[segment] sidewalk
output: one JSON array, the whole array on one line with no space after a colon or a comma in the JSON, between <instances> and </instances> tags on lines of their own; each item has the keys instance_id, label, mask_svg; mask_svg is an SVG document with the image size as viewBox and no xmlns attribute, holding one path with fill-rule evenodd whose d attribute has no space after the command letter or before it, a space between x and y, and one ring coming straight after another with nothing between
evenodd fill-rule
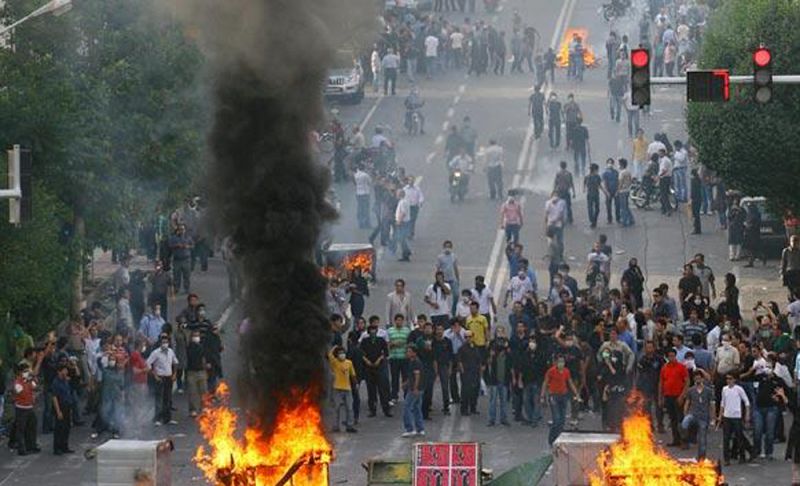
<instances>
[{"instance_id":1,"label":"sidewalk","mask_svg":"<svg viewBox=\"0 0 800 486\"><path fill-rule=\"evenodd\" d=\"M66 485L96 485L96 462L83 457L85 453L111 438L106 433L96 440L90 439L92 416L86 418L87 425L71 429L70 445L77 454L56 457L52 453L52 434L37 436L42 452L37 455L19 457L6 447L0 447L0 486L13 485L61 486ZM172 466L173 485L187 484L200 474L190 461L197 444L197 429L193 421L189 419L186 396L175 393L174 405L177 410L174 415L179 424L174 426L156 428L147 420L146 425L139 427L133 437L124 435L122 439L135 439L152 440L170 438L174 441L176 449L173 453ZM211 258L207 272L195 271L192 275L192 289L206 305L213 320L219 319L228 303L227 288L227 274L221 258ZM107 278L117 269L117 264L111 263L110 252L99 252L96 256L94 277L96 281L101 278ZM145 258L136 256L131 263L131 269L151 269ZM185 293L177 297L170 314L179 312L185 305ZM227 331L223 337L226 348L230 348L235 332ZM224 370L227 376L233 376L234 370L229 368ZM224 367L231 362L223 352ZM37 428L41 432L41 422Z\"/></svg>"}]
</instances>

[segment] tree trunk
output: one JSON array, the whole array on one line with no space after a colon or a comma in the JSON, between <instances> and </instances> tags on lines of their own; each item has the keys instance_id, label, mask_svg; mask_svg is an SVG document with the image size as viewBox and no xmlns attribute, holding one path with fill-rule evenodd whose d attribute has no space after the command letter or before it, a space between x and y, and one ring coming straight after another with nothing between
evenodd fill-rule
<instances>
[{"instance_id":1,"label":"tree trunk","mask_svg":"<svg viewBox=\"0 0 800 486\"><path fill-rule=\"evenodd\" d=\"M70 316L74 319L78 318L82 307L83 297L83 282L84 258L85 221L81 213L76 210L73 222L74 228L73 236L75 241L73 242L74 248L72 257L75 263L74 272L72 276Z\"/></svg>"}]
</instances>

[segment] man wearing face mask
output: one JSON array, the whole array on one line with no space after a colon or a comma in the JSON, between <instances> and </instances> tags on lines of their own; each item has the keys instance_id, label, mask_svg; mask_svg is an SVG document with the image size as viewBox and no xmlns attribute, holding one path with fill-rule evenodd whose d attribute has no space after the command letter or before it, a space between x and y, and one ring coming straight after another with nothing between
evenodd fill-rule
<instances>
[{"instance_id":1,"label":"man wearing face mask","mask_svg":"<svg viewBox=\"0 0 800 486\"><path fill-rule=\"evenodd\" d=\"M492 315L497 316L497 308L492 291L485 285L485 278L481 275L475 276L475 286L471 291L471 299L479 303L479 313L485 317L491 326L492 323Z\"/></svg>"},{"instance_id":2,"label":"man wearing face mask","mask_svg":"<svg viewBox=\"0 0 800 486\"><path fill-rule=\"evenodd\" d=\"M452 296L459 295L459 289L460 277L458 265L458 259L456 255L453 251L453 242L447 239L443 244L443 251L438 255L436 263L436 272L443 272L444 280L449 286ZM456 300L451 297L452 302L450 312L455 314ZM431 313L433 318L433 311Z\"/></svg>"},{"instance_id":3,"label":"man wearing face mask","mask_svg":"<svg viewBox=\"0 0 800 486\"><path fill-rule=\"evenodd\" d=\"M600 374L604 385L602 395L602 401L604 408L603 421L607 429L613 432L619 432L622 422L625 406L625 398L627 391L627 387L626 374L624 369L622 352L617 351L603 350Z\"/></svg>"},{"instance_id":4,"label":"man wearing face mask","mask_svg":"<svg viewBox=\"0 0 800 486\"><path fill-rule=\"evenodd\" d=\"M353 425L352 386L357 378L355 370L352 362L346 358L346 351L340 346L335 346L328 354L328 358L331 371L333 375L333 392L335 407L336 421L332 432L340 432L340 426L342 419L342 412L344 412L344 421L347 433L353 433L357 432Z\"/></svg>"},{"instance_id":5,"label":"man wearing face mask","mask_svg":"<svg viewBox=\"0 0 800 486\"><path fill-rule=\"evenodd\" d=\"M37 431L36 416L34 411L35 399L36 393L38 386L30 370L30 366L24 362L17 365L17 375L13 384L14 395L15 423L18 455L23 456L40 452L40 449L37 444Z\"/></svg>"},{"instance_id":6,"label":"man wearing face mask","mask_svg":"<svg viewBox=\"0 0 800 486\"><path fill-rule=\"evenodd\" d=\"M543 377L547 370L547 360L545 354L537 344L534 334L532 333L521 360L517 363L519 367L514 369L517 380L517 386L523 386L523 405L525 416L524 423L529 424L533 427L537 426L542 417L537 402L540 394Z\"/></svg>"},{"instance_id":7,"label":"man wearing face mask","mask_svg":"<svg viewBox=\"0 0 800 486\"><path fill-rule=\"evenodd\" d=\"M584 368L584 357L577 343L576 335L564 333L561 327L554 335L556 342L560 345L556 353L562 356L565 361L565 366L569 371L576 388L580 391L583 387L585 383ZM581 397L576 394L571 402L570 425L576 428L579 422L579 402L576 400Z\"/></svg>"},{"instance_id":8,"label":"man wearing face mask","mask_svg":"<svg viewBox=\"0 0 800 486\"><path fill-rule=\"evenodd\" d=\"M567 404L569 400L569 391L571 390L577 401L581 402L578 391L573 382L570 372L566 367L564 356L558 355L554 365L547 370L544 381L540 397L543 404L547 393L549 399L552 421L548 436L548 443L551 447L556 439L564 429L566 418Z\"/></svg>"},{"instance_id":9,"label":"man wearing face mask","mask_svg":"<svg viewBox=\"0 0 800 486\"><path fill-rule=\"evenodd\" d=\"M210 366L205 357L205 349L201 342L201 335L199 330L196 329L191 331L190 341L187 347L186 382L189 413L190 417L196 417L202 410L202 398L207 391L207 370Z\"/></svg>"},{"instance_id":10,"label":"man wearing face mask","mask_svg":"<svg viewBox=\"0 0 800 486\"><path fill-rule=\"evenodd\" d=\"M378 399L385 417L392 417L389 403L388 362L389 353L387 341L378 336L378 327L377 322L370 318L370 323L367 329L367 337L362 339L359 346L363 354L362 358L365 366L365 377L367 385L369 417L375 417Z\"/></svg>"},{"instance_id":11,"label":"man wearing face mask","mask_svg":"<svg viewBox=\"0 0 800 486\"><path fill-rule=\"evenodd\" d=\"M776 425L780 411L781 402L777 395L777 390L786 387L782 379L775 375L773 363L768 359L763 373L757 376L757 383L754 413L754 450L753 455L770 460L773 459Z\"/></svg>"},{"instance_id":12,"label":"man wearing face mask","mask_svg":"<svg viewBox=\"0 0 800 486\"><path fill-rule=\"evenodd\" d=\"M218 382L223 376L223 371L221 358L221 354L224 350L220 330L219 324L210 324L207 332L203 333L201 329L201 340L204 350L204 356L207 364L206 369L208 379L207 390L212 393L216 390Z\"/></svg>"},{"instance_id":13,"label":"man wearing face mask","mask_svg":"<svg viewBox=\"0 0 800 486\"><path fill-rule=\"evenodd\" d=\"M490 353L488 363L485 370L485 381L489 389L489 419L488 426L495 426L499 410L499 420L502 425L510 425L507 419L507 402L509 387L511 379L512 358L509 351L509 343L506 337L504 327L498 327L496 333L496 337L490 345Z\"/></svg>"},{"instance_id":14,"label":"man wearing face mask","mask_svg":"<svg viewBox=\"0 0 800 486\"><path fill-rule=\"evenodd\" d=\"M504 307L508 307L509 299L513 303L521 302L524 306L526 299L533 299L534 292L533 283L528 276L526 268L520 267L516 275L510 280L504 301Z\"/></svg>"},{"instance_id":15,"label":"man wearing face mask","mask_svg":"<svg viewBox=\"0 0 800 486\"><path fill-rule=\"evenodd\" d=\"M171 416L173 382L176 376L177 368L179 363L174 351L170 347L169 335L162 335L159 348L153 351L148 358L147 362L156 383L156 410L155 425L169 424L174 425L178 423Z\"/></svg>"}]
</instances>

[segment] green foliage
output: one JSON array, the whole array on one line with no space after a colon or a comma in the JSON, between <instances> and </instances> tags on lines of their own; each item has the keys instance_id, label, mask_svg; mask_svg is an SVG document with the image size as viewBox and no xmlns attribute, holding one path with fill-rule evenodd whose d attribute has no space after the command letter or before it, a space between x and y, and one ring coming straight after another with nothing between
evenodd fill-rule
<instances>
[{"instance_id":1,"label":"green foliage","mask_svg":"<svg viewBox=\"0 0 800 486\"><path fill-rule=\"evenodd\" d=\"M691 104L688 110L689 134L698 147L701 161L718 172L729 185L749 194L767 196L778 208L790 208L800 214L800 199L796 190L798 173L800 169L800 146L796 141L800 128L800 88L790 85L774 85L772 102L762 106L753 100L753 91L751 86L733 86L731 100L727 103ZM713 15L701 47L700 68L729 68L732 74L752 74L752 51L762 43L773 52L773 74L800 74L800 28L800 2L789 0L750 0L724 2Z\"/></svg>"},{"instance_id":2,"label":"green foliage","mask_svg":"<svg viewBox=\"0 0 800 486\"><path fill-rule=\"evenodd\" d=\"M59 233L64 219L68 214L65 207L38 183L34 189L33 220L17 228L10 225L6 218L0 218L0 252L3 256L3 263L0 269L0 322L6 323L5 316L10 312L15 322L20 322L27 331L37 337L42 335L65 317L70 296L68 283L71 270L67 258L70 249L59 241ZM8 202L0 203L0 214L6 214Z\"/></svg>"},{"instance_id":3,"label":"green foliage","mask_svg":"<svg viewBox=\"0 0 800 486\"><path fill-rule=\"evenodd\" d=\"M134 243L137 224L152 217L158 208L168 208L192 188L195 176L202 172L207 96L199 89L204 57L159 0L73 0L74 8L62 16L42 15L17 28L12 38L14 49L0 49L0 144L30 146L33 157L33 175L38 187L49 196L43 202L36 193L37 220L16 231L0 232L0 248L14 248L3 253L7 265L0 265L0 281L4 282L0 311L11 309L37 321L53 315L65 292L70 292L70 279L75 277L84 254L94 247L118 247ZM78 231L66 254L58 253L59 259L38 260L53 249L63 220L71 223L78 220L85 222L85 233ZM6 0L3 15L8 21L22 17L42 5L42 0ZM24 277L19 273L25 266L30 270ZM37 301L47 295L47 305ZM13 286L21 278L26 285ZM73 304L81 295L72 295Z\"/></svg>"}]
</instances>

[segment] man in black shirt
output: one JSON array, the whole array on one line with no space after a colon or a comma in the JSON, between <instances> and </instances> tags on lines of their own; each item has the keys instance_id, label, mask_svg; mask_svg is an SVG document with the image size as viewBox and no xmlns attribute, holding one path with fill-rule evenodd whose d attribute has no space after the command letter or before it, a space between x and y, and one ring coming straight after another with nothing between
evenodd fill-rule
<instances>
[{"instance_id":1,"label":"man in black shirt","mask_svg":"<svg viewBox=\"0 0 800 486\"><path fill-rule=\"evenodd\" d=\"M458 364L461 375L462 394L461 397L461 416L468 416L471 414L477 414L477 403L480 386L480 378L482 371L482 360L480 352L474 344L471 330L466 332L467 341L459 350L457 356Z\"/></svg>"},{"instance_id":2,"label":"man in black shirt","mask_svg":"<svg viewBox=\"0 0 800 486\"><path fill-rule=\"evenodd\" d=\"M754 432L754 456L763 454L768 460L773 460L773 455L776 425L780 409L781 402L776 394L776 390L785 386L782 379L776 376L770 367L766 372L759 377L756 397ZM762 447L762 436L763 438L763 450Z\"/></svg>"},{"instance_id":3,"label":"man in black shirt","mask_svg":"<svg viewBox=\"0 0 800 486\"><path fill-rule=\"evenodd\" d=\"M560 147L561 131L561 124L562 106L558 99L557 94L553 92L551 92L547 105L548 121L548 133L550 148L553 149Z\"/></svg>"},{"instance_id":4,"label":"man in black shirt","mask_svg":"<svg viewBox=\"0 0 800 486\"><path fill-rule=\"evenodd\" d=\"M651 418L651 425L657 424L657 429L659 433L663 433L663 414L660 408L657 404L658 392L658 387L660 376L660 371L664 362L663 357L656 352L655 342L651 341L645 341L644 352L640 357L636 365L637 373L637 388L642 393L644 400L643 408L648 414L652 414L655 408L655 419Z\"/></svg>"},{"instance_id":5,"label":"man in black shirt","mask_svg":"<svg viewBox=\"0 0 800 486\"><path fill-rule=\"evenodd\" d=\"M582 124L582 120L580 116L577 120L577 125L573 128L572 133L571 148L573 149L575 169L575 175L585 174L587 158L591 159L590 152L589 134L587 127Z\"/></svg>"},{"instance_id":6,"label":"man in black shirt","mask_svg":"<svg viewBox=\"0 0 800 486\"><path fill-rule=\"evenodd\" d=\"M587 202L588 214L591 228L596 228L597 221L600 209L600 191L609 196L602 184L602 179L598 173L599 168L597 164L593 163L590 166L590 173L584 179L584 191L587 196ZM579 132L581 128L585 129L585 127L578 127L575 132ZM576 167L577 165L577 154L576 156Z\"/></svg>"},{"instance_id":7,"label":"man in black shirt","mask_svg":"<svg viewBox=\"0 0 800 486\"><path fill-rule=\"evenodd\" d=\"M389 404L389 393L387 369L388 357L388 345L384 339L377 337L378 328L377 323L371 322L367 329L368 335L359 345L361 351L368 394L369 417L375 417L377 401L379 400L385 417L392 417Z\"/></svg>"},{"instance_id":8,"label":"man in black shirt","mask_svg":"<svg viewBox=\"0 0 800 486\"><path fill-rule=\"evenodd\" d=\"M186 383L188 399L189 415L194 418L202 409L202 399L207 390L207 369L210 365L207 362L205 356L205 348L201 342L201 337L200 330L196 329L191 332L190 341L187 346L186 351L187 362L185 367L186 371Z\"/></svg>"},{"instance_id":9,"label":"man in black shirt","mask_svg":"<svg viewBox=\"0 0 800 486\"><path fill-rule=\"evenodd\" d=\"M519 366L513 370L516 380L516 387L523 387L523 400L525 416L524 423L529 424L533 427L537 426L542 417L541 412L537 406L543 379L548 367L548 362L544 351L538 346L537 342L532 334L521 360L514 366Z\"/></svg>"},{"instance_id":10,"label":"man in black shirt","mask_svg":"<svg viewBox=\"0 0 800 486\"><path fill-rule=\"evenodd\" d=\"M449 406L449 399L450 395L449 384L453 354L453 349L452 342L444 336L444 324L436 324L435 334L433 342L434 364L441 388L443 404L442 410L444 415L450 415Z\"/></svg>"},{"instance_id":11,"label":"man in black shirt","mask_svg":"<svg viewBox=\"0 0 800 486\"><path fill-rule=\"evenodd\" d=\"M224 349L218 324L213 324L207 332L202 337L202 341L204 349L204 355L207 365L207 378L208 382L207 387L208 391L213 393L216 389L219 381L223 376L223 372L221 358L221 354Z\"/></svg>"},{"instance_id":12,"label":"man in black shirt","mask_svg":"<svg viewBox=\"0 0 800 486\"><path fill-rule=\"evenodd\" d=\"M510 347L512 367L511 393L512 401L512 407L515 421L523 421L523 416L522 412L524 387L523 387L520 373L525 353L528 349L529 335L528 330L523 322L517 322L515 332L510 339Z\"/></svg>"},{"instance_id":13,"label":"man in black shirt","mask_svg":"<svg viewBox=\"0 0 800 486\"><path fill-rule=\"evenodd\" d=\"M424 420L430 420L430 411L432 403L434 385L436 376L435 363L435 357L433 347L433 324L430 322L425 322L422 329L422 334L416 341L416 346L418 357L422 364L422 381L423 397L421 406Z\"/></svg>"}]
</instances>

